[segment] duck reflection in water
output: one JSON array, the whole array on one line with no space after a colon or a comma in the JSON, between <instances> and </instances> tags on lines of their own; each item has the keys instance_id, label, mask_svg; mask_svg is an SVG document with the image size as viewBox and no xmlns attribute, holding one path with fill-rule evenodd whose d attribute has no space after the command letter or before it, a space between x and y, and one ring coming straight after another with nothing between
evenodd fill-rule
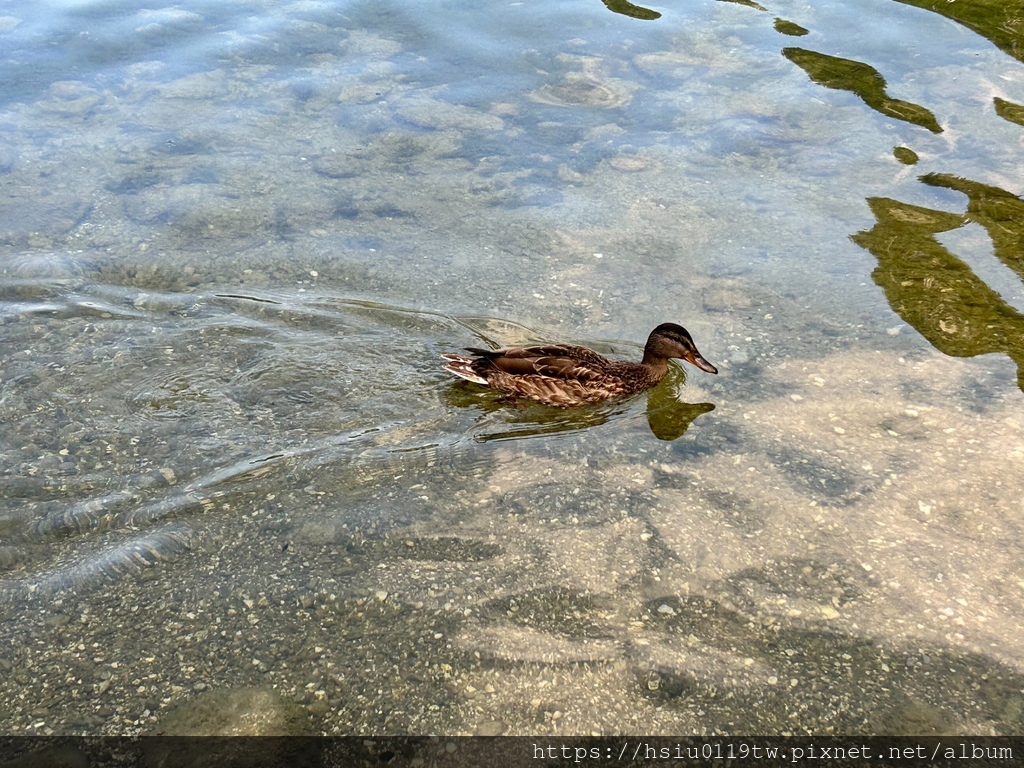
<instances>
[{"instance_id":1,"label":"duck reflection in water","mask_svg":"<svg viewBox=\"0 0 1024 768\"><path fill-rule=\"evenodd\" d=\"M713 409L710 403L692 404L680 403L673 392L686 379L680 370L672 377L674 386L654 388L670 373L669 359L682 359L709 373L717 373L717 369L700 354L689 333L679 325L666 322L653 330L648 339L641 362L613 361L588 348L568 345L546 345L492 349L469 348L470 355L444 354L446 370L465 380L486 386L505 396L500 400L468 399L462 402L452 401L453 405L485 404L484 409L495 413L507 402L531 401L560 409L527 407L505 422L522 425L511 432L489 435L485 439L575 430L603 423L628 409L623 398L649 390L647 414L651 430L659 439L672 440L681 436L696 417Z\"/></svg>"}]
</instances>

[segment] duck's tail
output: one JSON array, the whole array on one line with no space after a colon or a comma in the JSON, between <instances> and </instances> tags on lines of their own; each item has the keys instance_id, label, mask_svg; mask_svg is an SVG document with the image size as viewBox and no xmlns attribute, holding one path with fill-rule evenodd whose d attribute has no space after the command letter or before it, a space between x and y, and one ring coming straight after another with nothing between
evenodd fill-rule
<instances>
[{"instance_id":1,"label":"duck's tail","mask_svg":"<svg viewBox=\"0 0 1024 768\"><path fill-rule=\"evenodd\" d=\"M447 371L459 377L472 382L485 385L488 384L487 380L476 371L474 364L478 361L462 356L449 353L441 354L441 357L449 362L443 367Z\"/></svg>"}]
</instances>

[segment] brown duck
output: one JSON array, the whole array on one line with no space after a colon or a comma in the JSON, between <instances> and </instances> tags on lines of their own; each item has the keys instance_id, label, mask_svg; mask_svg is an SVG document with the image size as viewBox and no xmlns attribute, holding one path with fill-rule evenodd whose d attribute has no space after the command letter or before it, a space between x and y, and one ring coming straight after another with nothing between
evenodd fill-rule
<instances>
[{"instance_id":1,"label":"brown duck","mask_svg":"<svg viewBox=\"0 0 1024 768\"><path fill-rule=\"evenodd\" d=\"M558 345L511 347L490 350L467 348L472 357L454 354L443 354L446 370L466 380L488 386L513 399L523 398L558 407L571 407L639 393L657 385L668 373L668 360L674 358L684 360L709 373L716 374L718 370L700 355L688 331L678 325L666 322L654 329L647 340L642 362L612 361L585 347Z\"/></svg>"}]
</instances>

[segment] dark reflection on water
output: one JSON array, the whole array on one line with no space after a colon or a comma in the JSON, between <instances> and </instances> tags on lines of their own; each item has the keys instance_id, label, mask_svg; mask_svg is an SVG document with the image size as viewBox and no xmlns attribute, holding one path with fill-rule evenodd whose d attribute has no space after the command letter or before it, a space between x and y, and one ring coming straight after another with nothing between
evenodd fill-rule
<instances>
[{"instance_id":1,"label":"dark reflection on water","mask_svg":"<svg viewBox=\"0 0 1024 768\"><path fill-rule=\"evenodd\" d=\"M753 0L720 0L718 1L733 3L755 9L761 11L767 11L767 8Z\"/></svg>"},{"instance_id":2,"label":"dark reflection on water","mask_svg":"<svg viewBox=\"0 0 1024 768\"><path fill-rule=\"evenodd\" d=\"M988 39L1010 56L1024 61L1024 2L1020 0L896 0L899 2L932 11L958 22L980 35Z\"/></svg>"},{"instance_id":3,"label":"dark reflection on water","mask_svg":"<svg viewBox=\"0 0 1024 768\"><path fill-rule=\"evenodd\" d=\"M910 102L892 98L886 93L886 80L873 66L853 60L831 56L800 48L790 47L782 50L783 55L801 68L817 83L831 89L851 91L860 97L869 106L884 115L922 126L935 133L941 133L942 129L932 112L923 106Z\"/></svg>"},{"instance_id":4,"label":"dark reflection on water","mask_svg":"<svg viewBox=\"0 0 1024 768\"><path fill-rule=\"evenodd\" d=\"M900 162L905 165L915 165L919 160L919 156L912 150L907 147L899 146L894 148L893 153L894 157Z\"/></svg>"},{"instance_id":5,"label":"dark reflection on water","mask_svg":"<svg viewBox=\"0 0 1024 768\"><path fill-rule=\"evenodd\" d=\"M1020 125L1024 125L1024 106L1016 104L996 96L994 99L994 103L996 114L1008 121Z\"/></svg>"},{"instance_id":6,"label":"dark reflection on water","mask_svg":"<svg viewBox=\"0 0 1024 768\"><path fill-rule=\"evenodd\" d=\"M990 41L1007 54L1024 62L1024 0L895 0L901 3L934 12L959 23ZM794 35L806 34L807 30L790 22L778 19L776 23L776 30L783 34ZM769 10L753 0L720 0L724 2L732 2L763 11Z\"/></svg>"},{"instance_id":7,"label":"dark reflection on water","mask_svg":"<svg viewBox=\"0 0 1024 768\"><path fill-rule=\"evenodd\" d=\"M927 185L959 191L969 197L966 213L954 214L876 196L867 201L878 222L872 229L858 233L851 239L877 256L880 265L873 272L874 281L882 287L892 308L939 350L951 356L967 357L996 352L1005 353L1018 364L1018 384L1024 390L1024 316L936 238L939 233L955 230L969 223L980 224L991 238L996 258L1024 281L1024 201L1006 190L948 174L930 173L920 178ZM878 113L940 133L943 129L932 111L922 105L890 97L886 90L886 81L879 71L869 64L795 47L783 48L783 55L804 70L813 81L825 87L853 92ZM955 0L897 0L944 15L988 39L1009 55L1024 61L1024 2L995 0L968 3ZM994 112L1004 120L1024 125L1024 107L993 95ZM918 155L907 146L894 149L894 157L906 166L918 162ZM786 29L776 24L776 30L791 35Z\"/></svg>"},{"instance_id":8,"label":"dark reflection on water","mask_svg":"<svg viewBox=\"0 0 1024 768\"><path fill-rule=\"evenodd\" d=\"M625 0L602 0L605 6L610 10L616 13L643 20L655 20L661 17L661 14L651 9L636 5Z\"/></svg>"},{"instance_id":9,"label":"dark reflection on water","mask_svg":"<svg viewBox=\"0 0 1024 768\"><path fill-rule=\"evenodd\" d=\"M1024 243L1024 200L1002 189L945 174L927 174L920 179L926 184L962 191L970 199L965 214L955 214L912 205L888 198L872 198L868 202L878 221L872 229L853 236L854 241L874 254L880 263L871 276L882 287L893 309L938 349L949 356L968 357L990 353L1005 353L1018 364L1018 385L1024 390L1024 316L975 274L971 268L937 240L936 235L974 222L983 226L991 238L996 257L1024 281L1024 259L1021 248Z\"/></svg>"},{"instance_id":10,"label":"dark reflection on water","mask_svg":"<svg viewBox=\"0 0 1024 768\"><path fill-rule=\"evenodd\" d=\"M715 405L711 403L691 403L681 402L676 395L677 390L685 380L685 373L680 370L672 370L668 379L659 386L648 392L647 399L647 419L652 433L660 440L671 441L680 438L698 417L715 409Z\"/></svg>"},{"instance_id":11,"label":"dark reflection on water","mask_svg":"<svg viewBox=\"0 0 1024 768\"><path fill-rule=\"evenodd\" d=\"M774 27L777 32L790 36L800 37L809 34L809 30L791 21L781 18L775 18Z\"/></svg>"},{"instance_id":12,"label":"dark reflection on water","mask_svg":"<svg viewBox=\"0 0 1024 768\"><path fill-rule=\"evenodd\" d=\"M1024 243L1024 202L1017 196L1000 188L945 174L932 173L920 177L923 182L932 186L949 188L966 194L969 199L965 219L983 225L992 240L996 257L1024 281L1024 253L1021 248Z\"/></svg>"}]
</instances>

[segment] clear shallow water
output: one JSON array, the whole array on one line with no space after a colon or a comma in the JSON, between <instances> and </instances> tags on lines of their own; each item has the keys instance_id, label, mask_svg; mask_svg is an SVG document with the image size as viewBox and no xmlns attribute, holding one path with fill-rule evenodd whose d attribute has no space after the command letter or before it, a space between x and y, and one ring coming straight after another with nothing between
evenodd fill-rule
<instances>
[{"instance_id":1,"label":"clear shallow water","mask_svg":"<svg viewBox=\"0 0 1024 768\"><path fill-rule=\"evenodd\" d=\"M4 731L134 733L167 726L167 712L216 690L272 686L308 714L314 731L331 733L912 732L1021 733L1022 588L1021 241L1020 164L1024 75L1014 49L1018 15L974 31L953 21L965 4L944 2L939 13L893 2L663 7L648 21L579 1L554 5L235 3L143 10L130 4L0 5L5 75L0 99L1 453ZM630 357L655 323L683 322L721 375L678 375L646 398L578 412L510 408L442 374L438 353L486 341L569 340Z\"/></svg>"}]
</instances>

